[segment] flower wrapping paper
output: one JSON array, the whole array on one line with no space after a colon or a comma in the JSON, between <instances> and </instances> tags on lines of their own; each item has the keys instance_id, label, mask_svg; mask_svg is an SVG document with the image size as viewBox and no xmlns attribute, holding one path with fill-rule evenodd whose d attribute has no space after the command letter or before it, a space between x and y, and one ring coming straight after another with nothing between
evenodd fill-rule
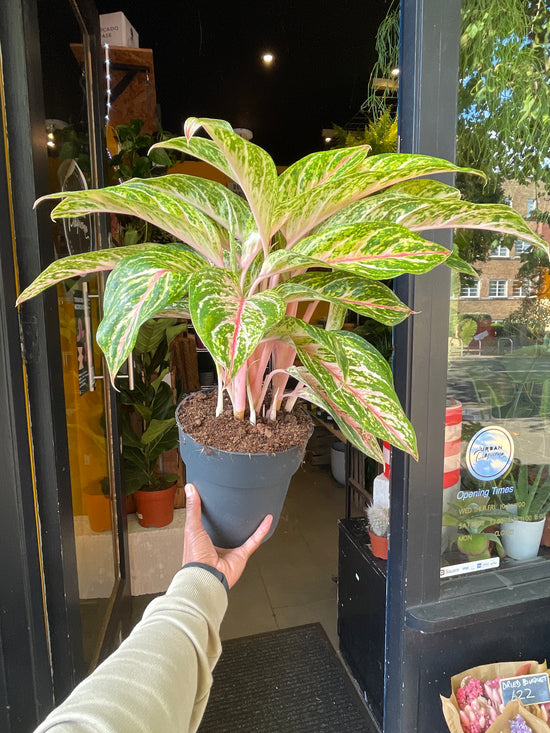
<instances>
[{"instance_id":1,"label":"flower wrapping paper","mask_svg":"<svg viewBox=\"0 0 550 733\"><path fill-rule=\"evenodd\" d=\"M548 671L546 662L526 661L528 662L505 662L482 665L472 668L455 675L451 679L452 695L448 698L441 695L443 713L450 733L464 733L460 719L458 703L456 697L456 691L460 686L463 679L467 677L474 677L484 682L500 677L512 677L518 675L531 674ZM510 722L519 712L534 733L550 733L550 726L528 710L518 700L512 700L506 707L486 733L510 733Z\"/></svg>"}]
</instances>

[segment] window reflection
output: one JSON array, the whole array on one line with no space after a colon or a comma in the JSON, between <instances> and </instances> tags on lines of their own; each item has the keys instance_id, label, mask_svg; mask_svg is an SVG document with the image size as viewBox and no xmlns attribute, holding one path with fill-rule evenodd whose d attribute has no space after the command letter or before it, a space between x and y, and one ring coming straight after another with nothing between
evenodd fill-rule
<instances>
[{"instance_id":1,"label":"window reflection","mask_svg":"<svg viewBox=\"0 0 550 733\"><path fill-rule=\"evenodd\" d=\"M548 520L550 509L550 276L547 256L522 241L488 232L456 232L455 245L462 257L473 265L478 277L453 274L449 334L448 395L445 445L441 577L549 561ZM482 34L484 45L493 49L488 54L475 32L477 4L463 2L463 36L459 98L457 163L483 169L489 175L487 185L458 175L457 185L468 199L484 202L510 204L542 238L550 243L550 195L546 192L550 179L545 149L537 150L536 118L529 128L524 114L531 90L497 74L485 75L483 63L509 56L513 45L519 43L518 56L506 67L545 84L542 68L536 64L538 18L536 4L526 3L521 12L527 30L524 39L518 39L502 20ZM509 124L515 119L520 126L512 132ZM514 92L498 94L499 85ZM491 89L486 85L491 75Z\"/></svg>"}]
</instances>

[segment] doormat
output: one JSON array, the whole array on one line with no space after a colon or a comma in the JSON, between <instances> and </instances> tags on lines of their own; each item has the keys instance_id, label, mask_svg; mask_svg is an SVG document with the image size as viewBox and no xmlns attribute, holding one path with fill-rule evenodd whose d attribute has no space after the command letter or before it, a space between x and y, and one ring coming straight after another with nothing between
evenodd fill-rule
<instances>
[{"instance_id":1,"label":"doormat","mask_svg":"<svg viewBox=\"0 0 550 733\"><path fill-rule=\"evenodd\" d=\"M372 733L376 731L367 710L332 646L320 623L306 625L225 641L220 659L213 673L213 684L208 704L198 733L342 733Z\"/></svg>"}]
</instances>

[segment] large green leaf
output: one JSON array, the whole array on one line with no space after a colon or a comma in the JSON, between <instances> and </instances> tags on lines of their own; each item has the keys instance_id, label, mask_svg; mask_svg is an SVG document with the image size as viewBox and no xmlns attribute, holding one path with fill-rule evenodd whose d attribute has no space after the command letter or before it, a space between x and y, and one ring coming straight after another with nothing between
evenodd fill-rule
<instances>
[{"instance_id":1,"label":"large green leaf","mask_svg":"<svg viewBox=\"0 0 550 733\"><path fill-rule=\"evenodd\" d=\"M386 221L402 225L413 231L420 231L432 229L456 228L483 229L513 235L548 250L548 244L535 233L518 213L508 206L496 204L480 204L448 198L434 200L420 197L398 194L392 188L386 192L363 199L344 208L324 222L316 231L320 231L345 224L349 220L360 222Z\"/></svg>"},{"instance_id":2,"label":"large green leaf","mask_svg":"<svg viewBox=\"0 0 550 733\"><path fill-rule=\"evenodd\" d=\"M160 148L172 149L184 154L190 155L211 165L220 171L230 179L235 180L235 175L219 147L214 141L201 137L193 137L189 139L185 137L179 137L160 142L154 144L151 149Z\"/></svg>"},{"instance_id":3,"label":"large green leaf","mask_svg":"<svg viewBox=\"0 0 550 733\"><path fill-rule=\"evenodd\" d=\"M335 149L313 153L297 161L282 172L279 178L279 201L291 198L326 181L331 178L346 175L358 170L368 153L370 146L362 145L357 147Z\"/></svg>"},{"instance_id":4,"label":"large green leaf","mask_svg":"<svg viewBox=\"0 0 550 733\"><path fill-rule=\"evenodd\" d=\"M381 464L384 460L383 453L378 439L368 432L339 405L334 402L331 394L325 392L320 382L304 367L291 367L286 371L299 382L306 386L300 390L300 397L305 400L320 407L331 415L346 439L367 455Z\"/></svg>"},{"instance_id":5,"label":"large green leaf","mask_svg":"<svg viewBox=\"0 0 550 733\"><path fill-rule=\"evenodd\" d=\"M323 272L316 271L300 275L287 281L276 288L276 292L288 302L295 300L324 300L339 305L390 326L400 323L411 313L410 309L384 284L357 276L343 273Z\"/></svg>"},{"instance_id":6,"label":"large green leaf","mask_svg":"<svg viewBox=\"0 0 550 733\"><path fill-rule=\"evenodd\" d=\"M438 244L428 241L399 225L382 223L363 223L355 225L342 226L313 235L302 240L291 249L274 252L267 257L262 268L261 277L309 266L329 267L373 279L387 280L404 273L421 274L444 262L450 254L449 250Z\"/></svg>"},{"instance_id":7,"label":"large green leaf","mask_svg":"<svg viewBox=\"0 0 550 733\"><path fill-rule=\"evenodd\" d=\"M285 301L272 291L256 293L250 296L243 294L238 278L226 270L211 267L196 274L190 283L189 296L189 305L194 326L199 336L217 363L223 365L228 372L229 377L234 376L254 350L266 332L285 314Z\"/></svg>"},{"instance_id":8,"label":"large green leaf","mask_svg":"<svg viewBox=\"0 0 550 733\"><path fill-rule=\"evenodd\" d=\"M136 245L107 249L64 257L51 263L19 296L17 303L18 304L35 296L47 288L64 280L75 278L101 271L110 271L120 262L139 253L154 250L160 247L166 247L168 252L172 249L178 252L185 252L188 248L178 245L162 245L146 243ZM196 254L196 266L201 266L206 263Z\"/></svg>"},{"instance_id":9,"label":"large green leaf","mask_svg":"<svg viewBox=\"0 0 550 733\"><path fill-rule=\"evenodd\" d=\"M387 187L412 178L442 172L465 172L482 174L474 169L460 168L447 161L429 156L421 156L406 154L389 154L367 157L363 163L361 172L349 175L333 177L324 183L305 191L292 199L281 201L276 214L277 228L281 228L288 243L292 244L304 236L314 227L345 206Z\"/></svg>"},{"instance_id":10,"label":"large green leaf","mask_svg":"<svg viewBox=\"0 0 550 733\"><path fill-rule=\"evenodd\" d=\"M104 302L104 317L97 331L97 341L105 355L112 379L134 347L141 325L186 293L191 276L196 272L198 258L195 253L187 252L162 245L119 262L107 280Z\"/></svg>"},{"instance_id":11,"label":"large green leaf","mask_svg":"<svg viewBox=\"0 0 550 733\"><path fill-rule=\"evenodd\" d=\"M202 181L194 177L175 174L151 179L132 179L117 185L97 190L73 191L61 200L53 210L51 215L53 219L59 218L76 217L95 212L107 212L138 217L164 230L188 244L215 263L221 263L223 249L229 242L227 227L232 223L237 234L243 232L248 216L246 204L224 187L212 181ZM58 198L66 194L51 194L41 199ZM211 217L217 207L219 212L216 216L221 225Z\"/></svg>"},{"instance_id":12,"label":"large green leaf","mask_svg":"<svg viewBox=\"0 0 550 733\"><path fill-rule=\"evenodd\" d=\"M393 386L391 370L387 362L375 348L359 336L349 331L327 331L291 318L286 318L274 331L291 340L296 347L298 356L304 367L314 378L323 395L342 411L342 415L338 418L334 415L340 428L359 426L363 432L389 442L417 458L416 440L412 426L401 408ZM345 354L345 363L342 363L341 354ZM304 380L309 383L303 373Z\"/></svg>"},{"instance_id":13,"label":"large green leaf","mask_svg":"<svg viewBox=\"0 0 550 733\"><path fill-rule=\"evenodd\" d=\"M223 154L233 173L232 177L241 187L251 208L265 251L267 251L272 233L273 213L277 201L278 187L276 165L266 151L236 134L228 123L208 118L189 118L184 125L187 139L192 138L201 126L210 136Z\"/></svg>"}]
</instances>

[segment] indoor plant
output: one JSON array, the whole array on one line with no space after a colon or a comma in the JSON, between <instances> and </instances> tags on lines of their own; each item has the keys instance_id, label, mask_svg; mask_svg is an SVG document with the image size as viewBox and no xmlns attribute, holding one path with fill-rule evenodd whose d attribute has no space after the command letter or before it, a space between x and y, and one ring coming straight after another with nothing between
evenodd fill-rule
<instances>
[{"instance_id":1,"label":"indoor plant","mask_svg":"<svg viewBox=\"0 0 550 733\"><path fill-rule=\"evenodd\" d=\"M112 269L105 291L104 317L96 335L113 377L130 353L141 324L153 316L167 313L190 317L195 330L212 355L218 375L217 412L201 422L222 417L226 393L237 424L247 419L265 436L273 431L281 413L290 413L298 399L308 400L330 413L349 442L382 463L379 439L417 456L415 434L396 397L388 363L369 343L354 333L340 329L348 309L392 326L403 321L411 312L383 282L404 273L421 274L443 263L472 274L472 269L444 247L422 238L416 231L446 227L484 228L509 233L542 247L547 246L510 207L470 204L461 200L457 189L430 179L411 180L425 175L461 170L449 162L427 156L388 154L368 157L368 146L317 152L298 161L278 176L275 164L265 151L236 134L225 121L190 118L185 125L185 136L156 144L205 160L242 188L242 198L215 181L179 174L144 180L134 179L114 187L49 196L63 198L52 213L52 217L72 217L100 211L138 216L165 230L186 244L143 244L100 251L54 262L20 295L19 302L68 277ZM331 304L325 329L313 325L312 319L318 300ZM302 455L309 427L299 441L298 461ZM209 501L202 501L206 517L214 511ZM211 139L195 135L202 127ZM243 443L238 454L251 452ZM196 452L211 454L201 446Z\"/></svg>"},{"instance_id":2,"label":"indoor plant","mask_svg":"<svg viewBox=\"0 0 550 733\"><path fill-rule=\"evenodd\" d=\"M504 480L514 487L513 502L509 507L512 514L511 521L502 523L502 541L507 555L518 560L526 560L537 556L546 519L546 514L550 509L550 479L547 465L542 465L530 471L528 465L520 464Z\"/></svg>"},{"instance_id":3,"label":"indoor plant","mask_svg":"<svg viewBox=\"0 0 550 733\"><path fill-rule=\"evenodd\" d=\"M122 427L123 463L126 494L135 494L137 505L137 516L141 526L164 526L172 522L177 474L165 474L159 468L159 460L165 452L176 448L178 441L178 431L174 416L174 394L170 385L164 380L169 371L169 345L171 340L187 326L172 319L150 319L140 329L133 353L134 384L132 389L125 386L120 387Z\"/></svg>"},{"instance_id":4,"label":"indoor plant","mask_svg":"<svg viewBox=\"0 0 550 733\"><path fill-rule=\"evenodd\" d=\"M366 509L368 521L368 529L371 542L371 549L374 556L383 559L387 559L388 553L389 514L389 507L379 504L370 504Z\"/></svg>"}]
</instances>

